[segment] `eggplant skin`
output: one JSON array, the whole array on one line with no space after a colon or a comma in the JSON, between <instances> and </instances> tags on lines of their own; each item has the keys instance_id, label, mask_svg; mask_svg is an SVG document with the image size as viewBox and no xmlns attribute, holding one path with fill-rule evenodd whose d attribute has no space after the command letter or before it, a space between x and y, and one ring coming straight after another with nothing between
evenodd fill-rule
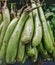
<instances>
[{"instance_id":1,"label":"eggplant skin","mask_svg":"<svg viewBox=\"0 0 55 65\"><path fill-rule=\"evenodd\" d=\"M29 16L28 20L27 20L23 30L21 41L25 44L28 44L31 40L33 36L34 28L33 17L31 12L29 15Z\"/></svg>"}]
</instances>

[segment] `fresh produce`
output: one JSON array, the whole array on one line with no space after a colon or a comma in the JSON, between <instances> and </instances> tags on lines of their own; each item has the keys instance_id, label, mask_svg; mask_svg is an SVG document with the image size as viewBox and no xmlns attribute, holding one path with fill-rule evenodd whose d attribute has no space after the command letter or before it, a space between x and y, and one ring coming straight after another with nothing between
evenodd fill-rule
<instances>
[{"instance_id":1,"label":"fresh produce","mask_svg":"<svg viewBox=\"0 0 55 65\"><path fill-rule=\"evenodd\" d=\"M34 10L33 11L33 16L34 14L36 15L32 17L34 17L35 31L34 29L35 33L34 31L34 36L32 42L32 46L37 47L35 46L39 46L37 45L41 42L42 36L42 26L39 18L37 9L36 9ZM37 6L34 4L32 4L33 9L35 7Z\"/></svg>"},{"instance_id":2,"label":"fresh produce","mask_svg":"<svg viewBox=\"0 0 55 65\"><path fill-rule=\"evenodd\" d=\"M7 63L14 63L15 61L16 56L17 52L17 46L19 43L20 36L24 25L29 15L25 12L22 13L24 14L22 14L20 19L16 26L16 27L8 43L8 45L6 55L6 59ZM13 53L13 54L12 55L12 53Z\"/></svg>"},{"instance_id":3,"label":"fresh produce","mask_svg":"<svg viewBox=\"0 0 55 65\"><path fill-rule=\"evenodd\" d=\"M25 52L25 45L20 41L22 40L20 40L18 48L17 60L20 64L23 60ZM21 48L21 49L20 50L20 48Z\"/></svg>"},{"instance_id":4,"label":"fresh produce","mask_svg":"<svg viewBox=\"0 0 55 65\"><path fill-rule=\"evenodd\" d=\"M25 44L29 43L31 40L33 35L34 27L34 26L32 14L31 12L30 15L25 25L22 35L21 41Z\"/></svg>"},{"instance_id":5,"label":"fresh produce","mask_svg":"<svg viewBox=\"0 0 55 65\"><path fill-rule=\"evenodd\" d=\"M29 56L25 53L22 63L22 64L25 63Z\"/></svg>"},{"instance_id":6,"label":"fresh produce","mask_svg":"<svg viewBox=\"0 0 55 65\"><path fill-rule=\"evenodd\" d=\"M33 48L35 52L35 55L31 58L33 62L36 62L38 58L38 52L37 48Z\"/></svg>"},{"instance_id":7,"label":"fresh produce","mask_svg":"<svg viewBox=\"0 0 55 65\"><path fill-rule=\"evenodd\" d=\"M15 7L15 3L12 3L11 6L11 20L16 17Z\"/></svg>"},{"instance_id":8,"label":"fresh produce","mask_svg":"<svg viewBox=\"0 0 55 65\"><path fill-rule=\"evenodd\" d=\"M52 32L51 27L49 21L47 21L47 24L48 28L52 41L53 45L54 44L54 40L53 31Z\"/></svg>"},{"instance_id":9,"label":"fresh produce","mask_svg":"<svg viewBox=\"0 0 55 65\"><path fill-rule=\"evenodd\" d=\"M37 48L34 47L32 48L31 44L28 44L26 48L26 53L29 54L27 55L31 57L33 62L37 62L36 61L38 57L38 52Z\"/></svg>"},{"instance_id":10,"label":"fresh produce","mask_svg":"<svg viewBox=\"0 0 55 65\"><path fill-rule=\"evenodd\" d=\"M54 48L53 47L53 43L51 38L50 35L47 24L46 19L45 17L42 9L39 3L38 2L38 6L40 6L38 9L39 13L39 16L42 23L43 33L43 34L44 45L46 49L49 53L53 53L52 52Z\"/></svg>"},{"instance_id":11,"label":"fresh produce","mask_svg":"<svg viewBox=\"0 0 55 65\"><path fill-rule=\"evenodd\" d=\"M55 5L52 5L52 4L47 7L47 6L46 1L42 2L38 0L34 1L36 0L32 0L28 1L25 0L23 1L21 3L21 7L18 6L18 3L14 2L16 3L9 3L9 0L7 5L7 1L5 1L1 3L1 0L0 3L0 65L7 65L8 62L9 65L11 64L15 64L13 63L17 62L21 65L23 64L29 59L33 62L40 61L38 60L49 61L54 61L55 63L55 13L54 11L55 7L54 7ZM26 1L25 4L23 4L22 3L23 2ZM46 5L44 5L44 2L45 2ZM19 7L20 9L18 9Z\"/></svg>"},{"instance_id":12,"label":"fresh produce","mask_svg":"<svg viewBox=\"0 0 55 65\"><path fill-rule=\"evenodd\" d=\"M52 60L48 53L46 49L44 49L42 41L38 46L38 50L41 54L45 61L47 60L49 60L47 61Z\"/></svg>"},{"instance_id":13,"label":"fresh produce","mask_svg":"<svg viewBox=\"0 0 55 65\"><path fill-rule=\"evenodd\" d=\"M53 32L54 37L55 39L55 13L53 17L51 20L51 25L50 23L51 27L51 28Z\"/></svg>"},{"instance_id":14,"label":"fresh produce","mask_svg":"<svg viewBox=\"0 0 55 65\"><path fill-rule=\"evenodd\" d=\"M22 62L23 61L24 55L25 54L25 45L23 45L29 43L31 40L33 35L33 29L34 29L33 18L32 18L32 13L29 14L29 17L26 22L24 27L24 29L22 33L20 42L19 41L18 54L17 54L17 60L18 62ZM23 44L23 43L25 43ZM20 48L22 48L20 49Z\"/></svg>"},{"instance_id":15,"label":"fresh produce","mask_svg":"<svg viewBox=\"0 0 55 65\"><path fill-rule=\"evenodd\" d=\"M1 49L3 39L6 32L6 30L10 22L10 15L9 10L6 6L6 1L5 4L4 3L2 14L3 12L3 22L4 22L2 30L0 36L0 47Z\"/></svg>"},{"instance_id":16,"label":"fresh produce","mask_svg":"<svg viewBox=\"0 0 55 65\"><path fill-rule=\"evenodd\" d=\"M16 26L18 22L19 18L17 17L13 19L10 24L9 24L7 29L3 40L1 49L0 50L0 61L4 59L5 56L8 43L9 40L14 30L14 29Z\"/></svg>"}]
</instances>

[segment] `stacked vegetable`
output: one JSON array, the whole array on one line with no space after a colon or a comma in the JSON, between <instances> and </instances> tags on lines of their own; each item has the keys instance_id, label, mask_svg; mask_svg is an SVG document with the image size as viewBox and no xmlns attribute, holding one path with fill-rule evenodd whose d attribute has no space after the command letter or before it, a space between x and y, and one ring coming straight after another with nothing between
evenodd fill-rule
<instances>
[{"instance_id":1,"label":"stacked vegetable","mask_svg":"<svg viewBox=\"0 0 55 65\"><path fill-rule=\"evenodd\" d=\"M6 5L6 2L3 8L2 9L2 14L0 11L0 62L2 63L3 60L6 60L7 63L12 64L16 62L16 61L20 63L24 63L28 58L31 58L33 62L36 62L38 60L39 54L42 55L43 59L49 61L49 60L53 60L54 59L55 61L55 49L54 45L55 45L53 33L49 24L48 20L46 20L43 10L40 4L41 3L36 3L33 1L31 5L28 7L27 8L25 7L22 8L20 13L17 14L19 15L11 18L13 19L11 19L9 10Z\"/></svg>"}]
</instances>

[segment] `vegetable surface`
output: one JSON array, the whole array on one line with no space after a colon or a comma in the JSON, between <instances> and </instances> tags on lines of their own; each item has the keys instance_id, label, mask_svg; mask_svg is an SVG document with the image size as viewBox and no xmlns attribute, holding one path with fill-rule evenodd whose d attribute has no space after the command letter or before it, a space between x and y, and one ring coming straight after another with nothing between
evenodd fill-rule
<instances>
[{"instance_id":1,"label":"vegetable surface","mask_svg":"<svg viewBox=\"0 0 55 65\"><path fill-rule=\"evenodd\" d=\"M25 12L22 13L24 14L22 14L20 19L16 26L16 27L8 43L8 45L6 55L6 59L7 63L9 63L13 64L15 61L16 56L17 52L17 46L19 43L20 36L24 25L29 15ZM12 55L12 53L13 53L13 54Z\"/></svg>"}]
</instances>

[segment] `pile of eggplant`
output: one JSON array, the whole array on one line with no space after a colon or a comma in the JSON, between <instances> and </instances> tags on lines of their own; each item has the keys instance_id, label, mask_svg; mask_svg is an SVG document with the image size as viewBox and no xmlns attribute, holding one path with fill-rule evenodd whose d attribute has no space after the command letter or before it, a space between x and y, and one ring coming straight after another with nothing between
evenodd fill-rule
<instances>
[{"instance_id":1,"label":"pile of eggplant","mask_svg":"<svg viewBox=\"0 0 55 65\"><path fill-rule=\"evenodd\" d=\"M34 62L36 62L38 59L40 54L44 60L45 61L54 61L55 59L55 44L53 32L51 29L50 23L49 22L46 18L43 11L41 4L38 2L36 3L34 0L33 2L32 0L31 5L27 5L23 6L20 10L16 11L15 10L11 5L11 10L12 8L11 13L8 7L7 6L7 2L4 3L3 7L0 8L0 62L1 64L4 59L5 61L5 62L9 64L13 64L17 61L18 63L22 64L29 58Z\"/></svg>"}]
</instances>

